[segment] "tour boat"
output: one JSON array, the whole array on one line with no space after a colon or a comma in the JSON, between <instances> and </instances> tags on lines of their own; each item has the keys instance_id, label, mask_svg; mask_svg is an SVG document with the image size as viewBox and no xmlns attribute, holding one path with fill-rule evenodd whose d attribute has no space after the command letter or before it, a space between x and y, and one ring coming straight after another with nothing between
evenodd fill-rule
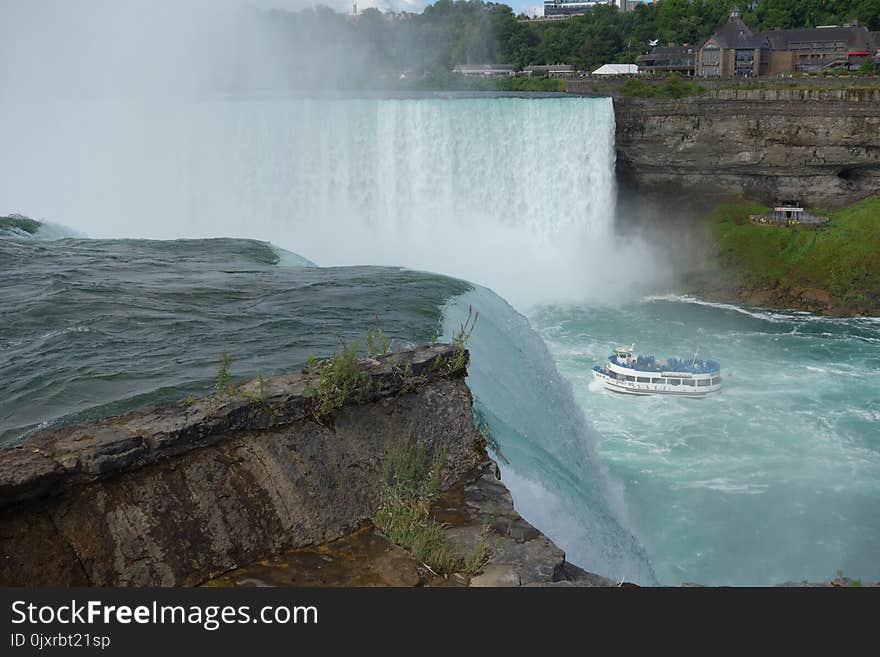
<instances>
[{"instance_id":1,"label":"tour boat","mask_svg":"<svg viewBox=\"0 0 880 657\"><path fill-rule=\"evenodd\" d=\"M722 381L720 365L715 361L698 359L699 348L691 359L670 358L661 363L652 356L643 356L634 353L635 344L630 347L619 347L608 358L608 363L603 366L597 365L593 367L593 375L606 389L616 392L634 395L649 395L658 394L697 398L705 397L722 389Z\"/></svg>"}]
</instances>

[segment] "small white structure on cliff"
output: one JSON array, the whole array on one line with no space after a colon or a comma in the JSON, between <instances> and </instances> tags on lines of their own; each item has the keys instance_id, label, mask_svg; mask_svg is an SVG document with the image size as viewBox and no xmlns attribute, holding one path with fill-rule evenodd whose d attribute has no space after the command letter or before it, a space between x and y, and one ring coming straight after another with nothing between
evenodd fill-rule
<instances>
[{"instance_id":1,"label":"small white structure on cliff","mask_svg":"<svg viewBox=\"0 0 880 657\"><path fill-rule=\"evenodd\" d=\"M592 75L636 75L639 73L638 66L634 64L606 64L592 72Z\"/></svg>"}]
</instances>

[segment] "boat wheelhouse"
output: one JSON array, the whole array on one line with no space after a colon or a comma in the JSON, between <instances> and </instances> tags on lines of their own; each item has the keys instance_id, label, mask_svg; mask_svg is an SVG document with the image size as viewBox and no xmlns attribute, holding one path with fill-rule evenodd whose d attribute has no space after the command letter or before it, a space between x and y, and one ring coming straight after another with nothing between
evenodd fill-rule
<instances>
[{"instance_id":1,"label":"boat wheelhouse","mask_svg":"<svg viewBox=\"0 0 880 657\"><path fill-rule=\"evenodd\" d=\"M603 366L597 365L593 367L593 375L606 389L616 392L634 395L650 395L657 394L699 398L720 391L722 387L722 379L720 365L715 361L698 359L698 353L690 359L669 358L664 362L657 361L654 356L644 356L635 354L633 345L629 347L618 347L608 358L608 363Z\"/></svg>"}]
</instances>

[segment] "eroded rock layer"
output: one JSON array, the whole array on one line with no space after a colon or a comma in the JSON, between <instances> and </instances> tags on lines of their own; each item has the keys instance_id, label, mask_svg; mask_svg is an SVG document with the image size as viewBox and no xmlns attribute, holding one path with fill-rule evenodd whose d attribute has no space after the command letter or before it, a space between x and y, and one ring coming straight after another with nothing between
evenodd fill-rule
<instances>
[{"instance_id":1,"label":"eroded rock layer","mask_svg":"<svg viewBox=\"0 0 880 657\"><path fill-rule=\"evenodd\" d=\"M618 173L623 182L646 194L679 195L683 191L705 195L741 195L771 203L784 199L794 200L811 207L838 208L880 191L880 88L851 89L758 89L717 89L698 96L682 98L640 98L619 96L614 99L618 156Z\"/></svg>"},{"instance_id":2,"label":"eroded rock layer","mask_svg":"<svg viewBox=\"0 0 880 657\"><path fill-rule=\"evenodd\" d=\"M484 459L480 435L473 425L471 394L463 380L464 369L451 373L437 364L456 355L452 347L438 344L372 360L365 365L368 393L358 395L321 422L315 420L302 374L249 382L221 402L204 399L143 409L118 417L36 434L17 447L0 451L0 585L191 585L288 548L325 542L348 534L376 511L380 462L397 440L415 441L430 456L439 448L446 458L441 485L447 489Z\"/></svg>"}]
</instances>

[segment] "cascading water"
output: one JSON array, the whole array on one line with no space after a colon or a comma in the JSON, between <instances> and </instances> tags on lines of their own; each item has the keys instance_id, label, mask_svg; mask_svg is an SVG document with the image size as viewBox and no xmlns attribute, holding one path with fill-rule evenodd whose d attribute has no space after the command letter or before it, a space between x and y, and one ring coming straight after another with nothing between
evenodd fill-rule
<instances>
[{"instance_id":1,"label":"cascading water","mask_svg":"<svg viewBox=\"0 0 880 657\"><path fill-rule=\"evenodd\" d=\"M45 121L45 129L36 134L14 129L41 110L21 105L4 107L1 131L19 157L0 160L0 199L41 218L60 219L93 237L162 238L230 236L263 239L304 254L321 265L392 264L447 273L490 285L521 304L619 291L626 278L598 265L611 240L614 208L614 117L608 98L428 97L417 98L292 99L142 106L131 103L71 104L61 120ZM654 581L646 556L624 524L623 502L612 490L594 452L592 433L545 348L524 318L488 289L479 288L447 303L445 332L457 319L455 309L473 301L483 314L473 345L472 383L479 410L502 441L511 466L504 473L522 511L566 547L573 561L603 574L639 582ZM160 368L148 378L176 390L184 378ZM253 372L253 347L238 345ZM84 379L71 374L77 385L93 390ZM131 381L130 390L145 390L143 381ZM95 375L117 366L95 364ZM39 160L40 178L31 175Z\"/></svg>"},{"instance_id":2,"label":"cascading water","mask_svg":"<svg viewBox=\"0 0 880 657\"><path fill-rule=\"evenodd\" d=\"M322 265L391 264L447 273L488 286L518 304L584 297L584 290L611 295L626 286L626 275L598 266L612 233L614 206L614 119L610 99L566 98L439 97L427 95L414 98L220 100L191 103L90 102L44 105L5 102L0 109L0 140L11 157L0 158L0 202L10 210L66 224L93 237L166 238L226 236L266 240L302 254Z\"/></svg>"},{"instance_id":3,"label":"cascading water","mask_svg":"<svg viewBox=\"0 0 880 657\"><path fill-rule=\"evenodd\" d=\"M495 440L500 444L502 479L511 491L518 510L562 547L572 562L609 577L644 584L656 582L646 554L628 527L622 492L610 482L595 449L595 435L572 394L571 386L558 372L552 357L527 320L491 291L480 287L450 300L444 308L444 339L449 342L456 334L470 307L478 308L480 314L468 344L472 357L467 381L475 396L475 415L486 421Z\"/></svg>"},{"instance_id":4,"label":"cascading water","mask_svg":"<svg viewBox=\"0 0 880 657\"><path fill-rule=\"evenodd\" d=\"M106 415L143 403L209 390L220 349L229 348L239 377L299 367L306 354L332 351L337 338L360 335L376 316L398 341L424 341L439 332L449 339L472 303L482 314L471 341L470 387L506 458L504 477L522 514L564 547L573 562L611 577L639 581L757 584L830 577L838 567L857 577L877 579L880 450L877 443L878 323L861 319L774 318L743 327L742 308L694 307L689 301L640 302L631 285L661 272L639 241L612 235L614 119L610 100L578 98L420 97L58 103L42 106L16 100L0 104L0 208L64 224L93 237L157 238L242 237L264 240L304 255L323 267L283 267L306 262L269 245L237 240L159 241L38 240L13 228L0 238L0 444L18 441L23 432L51 421ZM715 400L623 400L589 388L590 368L620 340L665 354L685 355L698 344L721 360L729 378ZM388 264L444 272L488 287L394 268L329 266ZM69 235L42 227L36 238ZM487 288L509 299L529 321Z\"/></svg>"}]
</instances>

